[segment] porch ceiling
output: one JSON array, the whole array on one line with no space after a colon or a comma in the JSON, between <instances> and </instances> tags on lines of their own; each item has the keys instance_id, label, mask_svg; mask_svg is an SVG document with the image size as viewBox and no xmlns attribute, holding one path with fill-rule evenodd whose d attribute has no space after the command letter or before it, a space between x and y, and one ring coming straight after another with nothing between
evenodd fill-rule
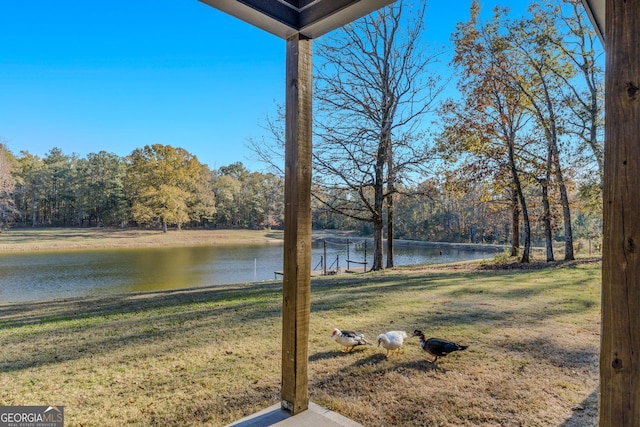
<instances>
[{"instance_id":1,"label":"porch ceiling","mask_svg":"<svg viewBox=\"0 0 640 427\"><path fill-rule=\"evenodd\" d=\"M394 2L396 0L200 0L202 2L280 37L286 39L298 33L309 38L315 38L344 25L371 12Z\"/></svg>"}]
</instances>

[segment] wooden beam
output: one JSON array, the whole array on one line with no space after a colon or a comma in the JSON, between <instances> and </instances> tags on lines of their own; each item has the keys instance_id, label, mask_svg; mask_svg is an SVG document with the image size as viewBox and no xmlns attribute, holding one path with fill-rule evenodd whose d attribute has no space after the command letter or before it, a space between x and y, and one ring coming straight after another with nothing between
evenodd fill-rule
<instances>
[{"instance_id":1,"label":"wooden beam","mask_svg":"<svg viewBox=\"0 0 640 427\"><path fill-rule=\"evenodd\" d=\"M601 427L640 427L640 13L640 0L607 0L605 19L606 66L605 85L605 162L604 166L603 211L602 320L600 371L599 423Z\"/></svg>"},{"instance_id":2,"label":"wooden beam","mask_svg":"<svg viewBox=\"0 0 640 427\"><path fill-rule=\"evenodd\" d=\"M285 208L283 289L282 372L282 384L281 395L282 407L294 415L308 409L308 346L310 307L311 233L311 186L312 164L312 40L297 34L286 40L286 113L285 160Z\"/></svg>"}]
</instances>

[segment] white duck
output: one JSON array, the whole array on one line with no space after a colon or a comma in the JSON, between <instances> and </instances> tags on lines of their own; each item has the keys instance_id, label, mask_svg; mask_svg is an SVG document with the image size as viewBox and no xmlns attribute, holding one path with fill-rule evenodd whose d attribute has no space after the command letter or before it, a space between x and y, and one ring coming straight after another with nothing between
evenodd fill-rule
<instances>
[{"instance_id":1,"label":"white duck","mask_svg":"<svg viewBox=\"0 0 640 427\"><path fill-rule=\"evenodd\" d=\"M390 331L383 334L378 335L377 340L379 348L381 346L387 350L387 357L392 350L397 353L401 351L404 340L408 338L407 332L403 331Z\"/></svg>"},{"instance_id":2,"label":"white duck","mask_svg":"<svg viewBox=\"0 0 640 427\"><path fill-rule=\"evenodd\" d=\"M350 352L355 347L361 345L371 345L373 344L366 340L364 335L361 333L353 331L340 331L338 328L333 329L331 337L339 344L344 347L343 352Z\"/></svg>"}]
</instances>

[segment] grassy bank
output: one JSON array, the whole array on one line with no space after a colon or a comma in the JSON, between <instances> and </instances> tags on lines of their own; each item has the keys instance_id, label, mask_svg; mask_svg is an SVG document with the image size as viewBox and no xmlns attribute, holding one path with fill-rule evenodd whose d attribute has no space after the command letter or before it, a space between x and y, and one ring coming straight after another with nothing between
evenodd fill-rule
<instances>
[{"instance_id":1,"label":"grassy bank","mask_svg":"<svg viewBox=\"0 0 640 427\"><path fill-rule=\"evenodd\" d=\"M115 229L93 228L15 228L0 233L0 252L31 251L46 251L59 250L146 247L165 247L211 245L282 242L284 232L276 230L172 230L166 233L156 230L132 229L123 230Z\"/></svg>"},{"instance_id":2,"label":"grassy bank","mask_svg":"<svg viewBox=\"0 0 640 427\"><path fill-rule=\"evenodd\" d=\"M598 368L600 264L595 260L524 270L495 270L473 263L444 267L417 268L313 279L309 366L311 400L369 426L587 426L596 424ZM281 284L272 283L22 304L0 305L0 401L4 405L32 404L64 406L68 426L148 426L224 425L279 401ZM332 327L361 330L373 341L378 333L393 329L423 329L428 335L448 338L470 346L468 350L440 359L437 365L429 363L415 339L409 340L404 353L386 358L382 349L367 346L345 354L329 337Z\"/></svg>"}]
</instances>

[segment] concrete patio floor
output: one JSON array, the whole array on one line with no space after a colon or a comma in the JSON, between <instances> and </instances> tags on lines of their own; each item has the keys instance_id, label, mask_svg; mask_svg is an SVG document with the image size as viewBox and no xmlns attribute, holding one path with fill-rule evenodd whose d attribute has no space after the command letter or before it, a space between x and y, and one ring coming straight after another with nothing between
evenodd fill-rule
<instances>
[{"instance_id":1,"label":"concrete patio floor","mask_svg":"<svg viewBox=\"0 0 640 427\"><path fill-rule=\"evenodd\" d=\"M285 427L289 426L302 427L362 427L361 424L355 422L337 413L310 402L308 410L294 416L282 409L280 403L275 404L259 412L244 418L229 425L228 427L257 427L276 426Z\"/></svg>"}]
</instances>

